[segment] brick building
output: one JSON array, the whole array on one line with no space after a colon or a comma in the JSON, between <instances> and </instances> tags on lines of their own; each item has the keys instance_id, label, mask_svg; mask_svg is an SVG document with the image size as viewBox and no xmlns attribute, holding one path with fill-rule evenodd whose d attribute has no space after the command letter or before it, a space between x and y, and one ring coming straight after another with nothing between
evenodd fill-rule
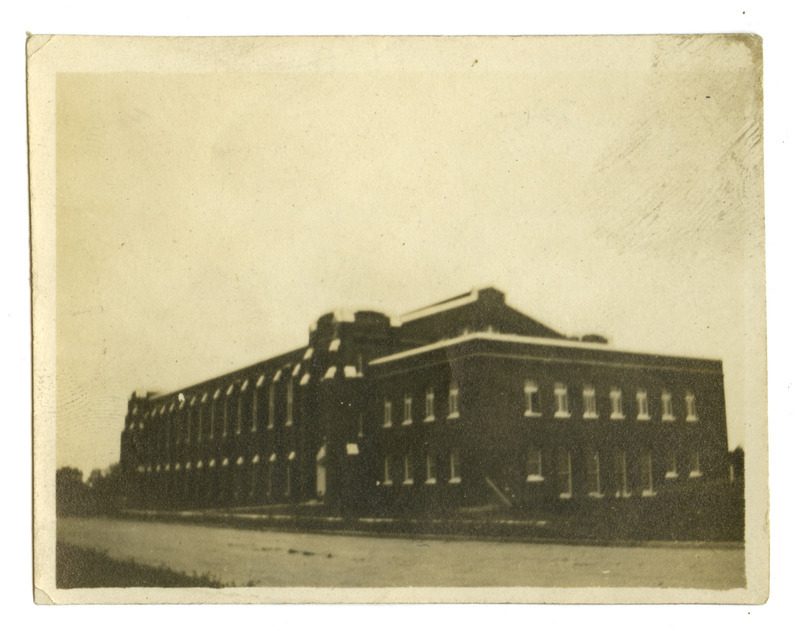
<instances>
[{"instance_id":1,"label":"brick building","mask_svg":"<svg viewBox=\"0 0 800 631\"><path fill-rule=\"evenodd\" d=\"M326 313L310 330L308 346L170 394L132 394L121 440L121 465L130 483L130 505L148 508L185 508L310 503L363 514L436 514L494 504L520 510L603 511L609 506L653 504L729 479L722 362L612 350L599 335L570 339L507 305L503 293L488 287L394 318L372 311Z\"/></svg>"}]
</instances>

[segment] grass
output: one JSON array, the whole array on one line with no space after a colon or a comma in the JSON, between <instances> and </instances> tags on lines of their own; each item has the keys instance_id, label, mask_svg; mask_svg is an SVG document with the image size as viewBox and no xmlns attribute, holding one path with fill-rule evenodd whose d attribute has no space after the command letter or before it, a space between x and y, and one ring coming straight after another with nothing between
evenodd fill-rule
<instances>
[{"instance_id":1,"label":"grass","mask_svg":"<svg viewBox=\"0 0 800 631\"><path fill-rule=\"evenodd\" d=\"M206 574L200 575L189 575L171 570L165 567L155 567L139 564L132 560L117 560L110 557L104 552L78 547L58 541L56 548L56 586L62 589L112 587L198 587L221 588L226 586L213 577Z\"/></svg>"}]
</instances>

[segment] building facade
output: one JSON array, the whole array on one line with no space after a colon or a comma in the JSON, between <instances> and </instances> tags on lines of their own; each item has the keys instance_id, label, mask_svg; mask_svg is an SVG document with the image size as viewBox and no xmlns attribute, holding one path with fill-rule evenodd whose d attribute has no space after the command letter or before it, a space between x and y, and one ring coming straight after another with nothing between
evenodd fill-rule
<instances>
[{"instance_id":1,"label":"building facade","mask_svg":"<svg viewBox=\"0 0 800 631\"><path fill-rule=\"evenodd\" d=\"M599 336L570 339L507 305L503 293L489 288L476 290L396 318L372 311L326 313L313 325L305 347L170 394L134 393L129 402L121 443L121 465L129 482L129 504L140 508L173 509L313 503L359 514L441 514L493 505L519 510L600 510L639 503L655 504L682 495L688 497L729 477L722 362L614 350Z\"/></svg>"}]
</instances>

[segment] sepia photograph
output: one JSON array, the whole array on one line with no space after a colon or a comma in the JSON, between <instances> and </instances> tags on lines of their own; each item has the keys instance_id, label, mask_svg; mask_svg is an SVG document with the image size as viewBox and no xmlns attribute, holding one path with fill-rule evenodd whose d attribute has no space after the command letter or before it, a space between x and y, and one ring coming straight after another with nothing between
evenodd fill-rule
<instances>
[{"instance_id":1,"label":"sepia photograph","mask_svg":"<svg viewBox=\"0 0 800 631\"><path fill-rule=\"evenodd\" d=\"M31 36L27 44L33 310L35 599L39 603L764 603L769 593L766 318L762 41L754 34L521 37L131 37Z\"/></svg>"}]
</instances>

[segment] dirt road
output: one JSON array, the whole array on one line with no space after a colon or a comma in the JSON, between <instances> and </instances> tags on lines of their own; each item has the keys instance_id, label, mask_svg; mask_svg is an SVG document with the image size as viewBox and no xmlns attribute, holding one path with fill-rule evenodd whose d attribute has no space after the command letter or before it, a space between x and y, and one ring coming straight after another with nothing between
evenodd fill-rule
<instances>
[{"instance_id":1,"label":"dirt road","mask_svg":"<svg viewBox=\"0 0 800 631\"><path fill-rule=\"evenodd\" d=\"M59 519L58 539L72 544L106 551L110 556L156 566L162 565L186 573L209 574L225 583L240 586L385 587L417 586L428 587L526 586L537 587L671 587L717 589L744 587L744 549L720 546L685 546L611 547L505 542L398 538L261 531L191 525L104 519Z\"/></svg>"}]
</instances>

